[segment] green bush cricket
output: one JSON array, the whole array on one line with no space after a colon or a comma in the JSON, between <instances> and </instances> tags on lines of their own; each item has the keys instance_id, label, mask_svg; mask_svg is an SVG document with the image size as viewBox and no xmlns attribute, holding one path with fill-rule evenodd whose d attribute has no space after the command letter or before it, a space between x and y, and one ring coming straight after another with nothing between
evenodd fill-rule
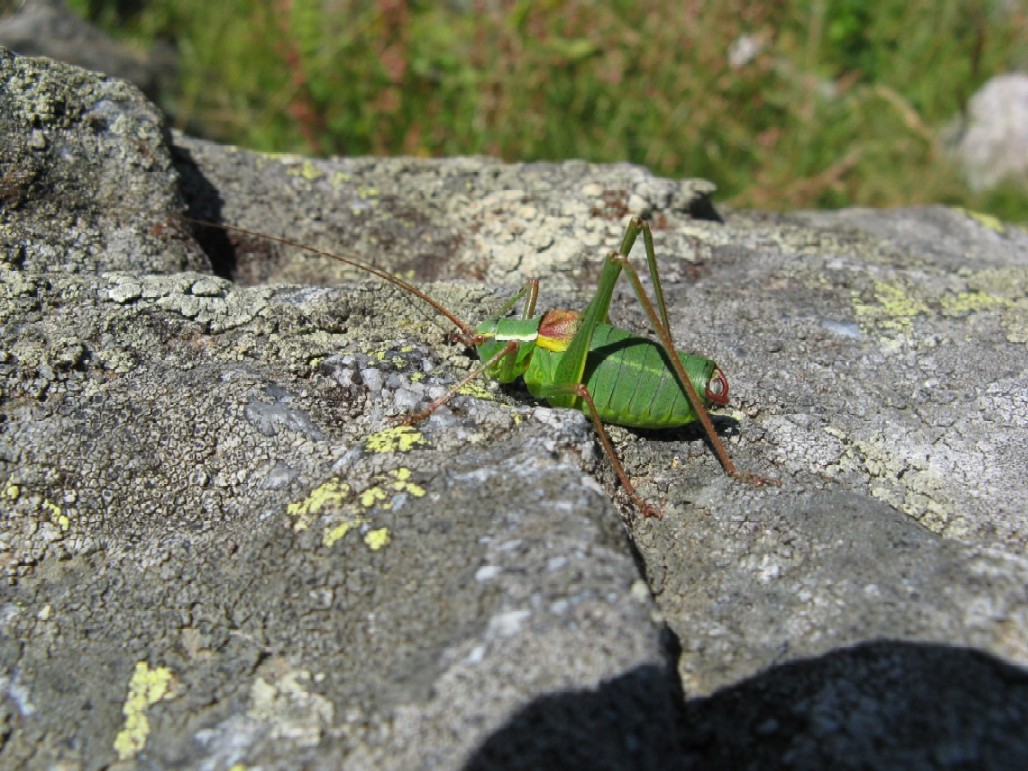
<instances>
[{"instance_id":1,"label":"green bush cricket","mask_svg":"<svg viewBox=\"0 0 1028 771\"><path fill-rule=\"evenodd\" d=\"M532 279L493 317L473 328L413 284L365 262L241 228L177 216L194 225L215 227L307 250L371 274L419 298L457 327L459 340L476 351L482 363L425 409L399 419L410 424L427 418L473 380L485 375L507 384L521 377L532 395L556 407L579 409L591 418L603 449L626 493L645 517L661 517L661 512L638 495L614 449L603 423L646 429L676 428L698 421L726 474L755 485L779 485L780 481L737 469L715 430L706 408L712 404L727 405L730 388L726 376L710 358L677 352L672 336L656 261L653 239L649 225L635 217L629 222L620 249L607 256L595 294L583 312L558 309L535 315L540 280ZM660 342L606 324L615 285L622 272L626 274ZM641 232L657 308L648 296L628 255ZM505 316L522 298L524 303L520 319Z\"/></svg>"}]
</instances>

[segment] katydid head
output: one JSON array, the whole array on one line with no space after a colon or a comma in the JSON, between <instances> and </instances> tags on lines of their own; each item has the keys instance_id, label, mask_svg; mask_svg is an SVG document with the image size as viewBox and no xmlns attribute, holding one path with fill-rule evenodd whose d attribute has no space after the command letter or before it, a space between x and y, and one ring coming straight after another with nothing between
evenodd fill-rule
<instances>
[{"instance_id":1,"label":"katydid head","mask_svg":"<svg viewBox=\"0 0 1028 771\"><path fill-rule=\"evenodd\" d=\"M474 332L474 343L480 360L487 362L500 357L487 369L490 376L503 383L508 383L522 376L529 366L539 333L540 317L525 319L489 318L481 322ZM503 355L503 350L516 345L513 355Z\"/></svg>"},{"instance_id":2,"label":"katydid head","mask_svg":"<svg viewBox=\"0 0 1028 771\"><path fill-rule=\"evenodd\" d=\"M564 309L555 309L545 313L539 322L537 345L549 351L560 352L566 351L581 325L582 314L576 311Z\"/></svg>"},{"instance_id":3,"label":"katydid head","mask_svg":"<svg viewBox=\"0 0 1028 771\"><path fill-rule=\"evenodd\" d=\"M729 399L729 383L724 373L719 367L715 366L712 374L707 382L704 392L706 397L709 401L719 405L724 405L728 403Z\"/></svg>"},{"instance_id":4,"label":"katydid head","mask_svg":"<svg viewBox=\"0 0 1028 771\"><path fill-rule=\"evenodd\" d=\"M679 354L684 369L694 389L706 406L710 404L723 405L727 404L729 399L729 384L726 376L713 360L695 355Z\"/></svg>"}]
</instances>

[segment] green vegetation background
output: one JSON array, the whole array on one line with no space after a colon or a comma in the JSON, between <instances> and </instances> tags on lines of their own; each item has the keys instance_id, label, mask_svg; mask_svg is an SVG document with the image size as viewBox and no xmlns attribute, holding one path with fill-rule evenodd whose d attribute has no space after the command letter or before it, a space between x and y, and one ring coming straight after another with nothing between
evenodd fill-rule
<instances>
[{"instance_id":1,"label":"green vegetation background","mask_svg":"<svg viewBox=\"0 0 1028 771\"><path fill-rule=\"evenodd\" d=\"M982 195L967 190L940 137L959 122L971 94L993 75L1028 65L1028 4L1023 0L787 0L655 0L651 2L576 0L451 0L445 3L392 0L168 0L154 4L128 0L72 0L79 12L145 47L161 41L180 52L179 79L164 103L181 129L262 150L326 154L407 154L435 156L485 153L512 160L579 158L642 163L663 176L703 176L718 183L721 200L740 206L774 209L860 205L881 207L938 202L977 208L1011 221L1028 221L1026 191L1011 185Z\"/></svg>"}]
</instances>

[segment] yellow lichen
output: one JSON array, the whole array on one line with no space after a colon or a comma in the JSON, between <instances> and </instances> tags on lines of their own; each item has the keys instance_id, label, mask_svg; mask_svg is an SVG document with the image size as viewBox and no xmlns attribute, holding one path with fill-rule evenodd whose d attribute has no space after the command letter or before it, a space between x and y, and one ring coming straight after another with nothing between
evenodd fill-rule
<instances>
[{"instance_id":1,"label":"yellow lichen","mask_svg":"<svg viewBox=\"0 0 1028 771\"><path fill-rule=\"evenodd\" d=\"M402 467L388 473L395 479L388 485L394 490L401 492L407 492L415 497L421 497L425 495L425 490L418 485L409 481L411 472L409 468Z\"/></svg>"},{"instance_id":2,"label":"yellow lichen","mask_svg":"<svg viewBox=\"0 0 1028 771\"><path fill-rule=\"evenodd\" d=\"M471 381L463 386L458 390L458 394L470 396L480 399L494 401L495 399L491 391L481 383L476 381Z\"/></svg>"},{"instance_id":3,"label":"yellow lichen","mask_svg":"<svg viewBox=\"0 0 1028 771\"><path fill-rule=\"evenodd\" d=\"M960 316L976 312L1006 308L1012 306L1013 302L1009 299L978 291L965 291L943 296L940 300L943 314L950 316Z\"/></svg>"},{"instance_id":4,"label":"yellow lichen","mask_svg":"<svg viewBox=\"0 0 1028 771\"><path fill-rule=\"evenodd\" d=\"M163 699L170 698L174 679L171 670L165 667L158 667L151 669L146 661L138 661L130 681L128 695L122 709L125 719L123 727L116 737L113 746L120 760L129 760L135 757L145 746L150 730L147 712L150 706Z\"/></svg>"},{"instance_id":5,"label":"yellow lichen","mask_svg":"<svg viewBox=\"0 0 1028 771\"><path fill-rule=\"evenodd\" d=\"M912 330L912 320L919 315L930 313L925 303L914 297L901 287L887 282L876 282L872 292L873 302L863 302L860 292L852 292L852 303L856 316L860 320L862 330L866 333L872 333L875 329L889 332L905 334Z\"/></svg>"},{"instance_id":6,"label":"yellow lichen","mask_svg":"<svg viewBox=\"0 0 1028 771\"><path fill-rule=\"evenodd\" d=\"M58 525L62 532L67 532L70 526L70 521L59 506L48 499L44 499L41 505L51 521Z\"/></svg>"},{"instance_id":7,"label":"yellow lichen","mask_svg":"<svg viewBox=\"0 0 1028 771\"><path fill-rule=\"evenodd\" d=\"M357 528L369 522L365 517L355 516L325 530L323 537L323 542L326 547L331 547L335 543L345 537L352 529Z\"/></svg>"},{"instance_id":8,"label":"yellow lichen","mask_svg":"<svg viewBox=\"0 0 1028 771\"><path fill-rule=\"evenodd\" d=\"M395 493L406 493L414 497L421 497L425 495L425 489L410 481L411 470L407 468L399 468L373 478L373 484L359 493L355 502L349 505L353 507L358 504L366 510L374 509L387 510L392 507L392 498ZM323 533L323 542L328 548L343 538L353 529L366 527L372 520L363 514L352 513L340 522L329 525ZM390 538L388 528L380 528L365 534L365 541L371 549L376 550L387 544Z\"/></svg>"},{"instance_id":9,"label":"yellow lichen","mask_svg":"<svg viewBox=\"0 0 1028 771\"><path fill-rule=\"evenodd\" d=\"M1000 234L1006 233L1006 228L1002 221L992 215L967 209L962 209L966 214L988 229Z\"/></svg>"},{"instance_id":10,"label":"yellow lichen","mask_svg":"<svg viewBox=\"0 0 1028 771\"><path fill-rule=\"evenodd\" d=\"M370 508L381 502L385 501L387 497L386 493L380 486L374 486L366 489L361 493L359 498L361 505L366 508Z\"/></svg>"},{"instance_id":11,"label":"yellow lichen","mask_svg":"<svg viewBox=\"0 0 1028 771\"><path fill-rule=\"evenodd\" d=\"M303 178L307 181L315 181L325 176L323 172L319 171L310 160L305 160L297 166L293 166L287 170L287 174Z\"/></svg>"},{"instance_id":12,"label":"yellow lichen","mask_svg":"<svg viewBox=\"0 0 1028 771\"><path fill-rule=\"evenodd\" d=\"M341 503L351 496L351 486L337 478L334 478L316 488L304 500L289 504L287 508L287 515L295 519L294 530L299 531L307 529L317 514L327 505Z\"/></svg>"},{"instance_id":13,"label":"yellow lichen","mask_svg":"<svg viewBox=\"0 0 1028 771\"><path fill-rule=\"evenodd\" d=\"M425 495L424 489L418 485L409 481L411 473L410 469L402 467L391 471L387 475L375 477L381 483L365 489L359 496L360 504L366 508L371 508L379 504L381 508L390 508L391 504L387 502L390 496L388 491L406 492L415 497L421 497Z\"/></svg>"},{"instance_id":14,"label":"yellow lichen","mask_svg":"<svg viewBox=\"0 0 1028 771\"><path fill-rule=\"evenodd\" d=\"M370 452L378 453L407 452L415 446L426 443L424 436L411 426L403 425L397 425L374 434L365 439L365 448Z\"/></svg>"},{"instance_id":15,"label":"yellow lichen","mask_svg":"<svg viewBox=\"0 0 1028 771\"><path fill-rule=\"evenodd\" d=\"M388 527L385 527L372 530L365 534L364 539L367 546L373 551L377 551L383 548L391 542L391 536Z\"/></svg>"}]
</instances>

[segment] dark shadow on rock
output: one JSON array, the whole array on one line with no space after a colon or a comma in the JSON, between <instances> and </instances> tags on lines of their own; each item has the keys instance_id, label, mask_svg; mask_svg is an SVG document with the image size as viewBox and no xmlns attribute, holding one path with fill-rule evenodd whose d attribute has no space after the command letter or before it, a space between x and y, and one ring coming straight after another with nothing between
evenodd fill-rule
<instances>
[{"instance_id":1,"label":"dark shadow on rock","mask_svg":"<svg viewBox=\"0 0 1028 771\"><path fill-rule=\"evenodd\" d=\"M217 187L206 178L188 150L176 144L171 144L173 161L180 177L180 192L187 205L187 216L196 220L217 223L222 221L223 202ZM236 247L225 229L213 226L207 227L197 225L192 228L194 237L210 260L214 272L217 276L235 281L238 268L238 261Z\"/></svg>"},{"instance_id":2,"label":"dark shadow on rock","mask_svg":"<svg viewBox=\"0 0 1028 771\"><path fill-rule=\"evenodd\" d=\"M725 222L713 203L711 196L707 195L705 196L697 196L691 202L687 210L688 214L696 219L721 223Z\"/></svg>"},{"instance_id":3,"label":"dark shadow on rock","mask_svg":"<svg viewBox=\"0 0 1028 771\"><path fill-rule=\"evenodd\" d=\"M648 442L659 443L689 443L702 441L710 452L715 452L699 420L685 425L673 428L661 429L651 429L631 428L627 430ZM708 414L718 436L724 439L739 433L740 421L734 417L717 414Z\"/></svg>"},{"instance_id":4,"label":"dark shadow on rock","mask_svg":"<svg viewBox=\"0 0 1028 771\"><path fill-rule=\"evenodd\" d=\"M604 684L595 690L567 692L540 697L514 715L506 725L487 739L465 766L465 771L567 769L593 769L613 771L617 769L676 769L674 763L679 755L676 749L675 725L679 718L668 671L658 666L642 666Z\"/></svg>"},{"instance_id":5,"label":"dark shadow on rock","mask_svg":"<svg viewBox=\"0 0 1028 771\"><path fill-rule=\"evenodd\" d=\"M705 769L791 769L976 769L1022 771L1028 767L1028 672L975 649L895 641L876 641L779 666L704 698L665 707L661 695L671 693L669 674L655 667L643 667L591 691L543 696L524 708L484 743L464 769Z\"/></svg>"},{"instance_id":6,"label":"dark shadow on rock","mask_svg":"<svg viewBox=\"0 0 1028 771\"><path fill-rule=\"evenodd\" d=\"M780 666L705 698L686 703L683 735L687 767L709 769L1028 769L1028 673L974 649L894 641L877 641Z\"/></svg>"}]
</instances>

